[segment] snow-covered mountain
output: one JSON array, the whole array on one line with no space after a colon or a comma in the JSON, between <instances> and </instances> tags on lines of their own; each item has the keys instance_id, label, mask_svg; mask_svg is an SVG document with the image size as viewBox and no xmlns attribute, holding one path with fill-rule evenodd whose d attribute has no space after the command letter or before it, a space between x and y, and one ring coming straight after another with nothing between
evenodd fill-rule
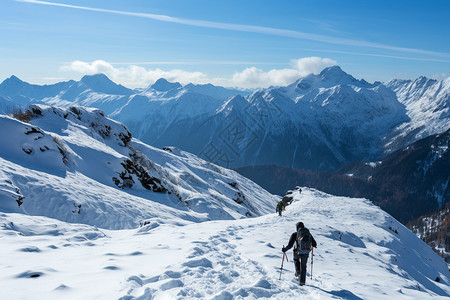
<instances>
[{"instance_id":1,"label":"snow-covered mountain","mask_svg":"<svg viewBox=\"0 0 450 300\"><path fill-rule=\"evenodd\" d=\"M386 137L386 147L389 151L397 149L402 145L406 145L430 135L446 131L450 128L450 77L443 80L439 80L429 79L425 77L420 77L415 80L393 80L385 84L395 92L399 100L406 108L407 114L411 121L406 123L401 124L395 128L391 134Z\"/></svg>"},{"instance_id":2,"label":"snow-covered mountain","mask_svg":"<svg viewBox=\"0 0 450 300\"><path fill-rule=\"evenodd\" d=\"M0 110L15 104L42 103L66 107L76 105L100 108L113 118L123 123L141 140L159 148L172 145L195 154L211 162L228 167L271 164L317 170L334 170L349 162L361 160L372 161L428 135L442 132L449 128L450 79L438 81L422 78L412 81L395 80L385 84L377 82L372 84L355 78L335 66L324 69L319 75L309 75L286 87L274 87L256 91L249 95L245 92L208 85L183 85L162 79L145 89L130 90L114 84L104 75L85 76L81 81L58 84L59 92L55 94L56 85L40 87L22 83L16 78L7 79L0 86ZM29 91L34 89L41 91L33 97Z\"/></svg>"},{"instance_id":3,"label":"snow-covered mountain","mask_svg":"<svg viewBox=\"0 0 450 300\"><path fill-rule=\"evenodd\" d=\"M293 192L294 202L288 207L281 218L274 213L259 217L236 220L209 221L202 223L183 222L157 225L151 223L137 229L125 230L110 230L79 224L72 224L40 216L29 216L18 213L0 213L0 263L3 267L0 273L0 294L6 299L133 299L374 299L386 298L405 299L447 299L450 295L450 279L447 265L420 239L390 216L366 200L331 196L308 188L302 188L303 193ZM303 221L319 244L314 250L313 266L308 260L306 286L300 287L294 276L291 250L288 254L289 261L285 261L280 281L281 247L286 244L298 221Z\"/></svg>"},{"instance_id":4,"label":"snow-covered mountain","mask_svg":"<svg viewBox=\"0 0 450 300\"><path fill-rule=\"evenodd\" d=\"M225 219L235 219L262 215L272 211L278 198L270 194L249 180L234 172L205 161L196 156L173 147L158 149L149 146L134 138L125 126L108 118L99 109L72 107L66 109L40 105L32 105L26 110L14 115L20 120L0 114L0 211L46 216L68 222L80 223L112 229L133 228L145 220L154 224Z\"/></svg>"}]
</instances>

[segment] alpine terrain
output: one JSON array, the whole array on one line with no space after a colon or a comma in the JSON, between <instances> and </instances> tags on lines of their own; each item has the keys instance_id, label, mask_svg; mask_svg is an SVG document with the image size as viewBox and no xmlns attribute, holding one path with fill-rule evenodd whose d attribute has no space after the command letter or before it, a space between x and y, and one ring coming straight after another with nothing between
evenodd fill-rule
<instances>
[{"instance_id":1,"label":"alpine terrain","mask_svg":"<svg viewBox=\"0 0 450 300\"><path fill-rule=\"evenodd\" d=\"M377 299L381 296L403 299L447 299L450 295L450 280L447 265L432 249L396 220L366 199L334 196L306 187L291 192L292 204L286 207L282 217L275 214L275 205L280 199L239 174L172 147L157 149L136 139L124 125L109 118L99 109L72 106L66 109L36 104L11 116L0 115L0 171L0 265L0 296L6 299L62 299L251 299L262 298L285 299ZM318 244L308 262L306 286L300 286L295 277L291 251L281 270L282 256L281 248L286 245L298 221L302 221L310 230Z\"/></svg>"}]
</instances>

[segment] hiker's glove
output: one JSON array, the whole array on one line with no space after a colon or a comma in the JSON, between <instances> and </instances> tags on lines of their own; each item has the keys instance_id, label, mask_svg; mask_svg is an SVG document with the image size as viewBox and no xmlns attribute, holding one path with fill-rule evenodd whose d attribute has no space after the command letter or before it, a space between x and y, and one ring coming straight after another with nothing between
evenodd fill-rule
<instances>
[{"instance_id":1,"label":"hiker's glove","mask_svg":"<svg viewBox=\"0 0 450 300\"><path fill-rule=\"evenodd\" d=\"M282 252L286 252L286 248L284 246L282 249Z\"/></svg>"}]
</instances>

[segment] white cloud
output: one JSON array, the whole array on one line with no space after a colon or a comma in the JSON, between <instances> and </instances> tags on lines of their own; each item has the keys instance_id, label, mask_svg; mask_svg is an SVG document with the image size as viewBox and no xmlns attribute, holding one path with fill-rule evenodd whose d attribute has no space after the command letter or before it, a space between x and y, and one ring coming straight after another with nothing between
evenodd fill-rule
<instances>
[{"instance_id":1,"label":"white cloud","mask_svg":"<svg viewBox=\"0 0 450 300\"><path fill-rule=\"evenodd\" d=\"M296 69L298 72L300 76L305 76L312 73L317 74L325 68L330 66L337 65L337 61L328 58L312 57L304 57L306 58L301 58L296 60L292 60L291 64L293 65L294 69Z\"/></svg>"},{"instance_id":2,"label":"white cloud","mask_svg":"<svg viewBox=\"0 0 450 300\"><path fill-rule=\"evenodd\" d=\"M266 71L255 67L249 67L228 77L223 77L213 78L202 72L191 72L179 69L168 70L163 70L159 68L153 69L147 69L143 67L134 65L130 65L123 67L116 67L112 64L103 60L97 60L91 63L80 61L74 61L61 67L61 71L70 71L88 75L103 73L108 76L111 80L129 87L145 87L153 83L160 78L164 78L170 81L177 81L183 84L191 83L198 84L212 83L213 84L231 87L254 88L267 87L273 85L287 85L295 81L300 77L313 73L318 74L323 68L337 64L337 62L328 58L312 57L307 57L293 60L292 59L290 68L278 69L274 69Z\"/></svg>"},{"instance_id":3,"label":"white cloud","mask_svg":"<svg viewBox=\"0 0 450 300\"><path fill-rule=\"evenodd\" d=\"M253 67L247 68L240 72L235 73L232 78L232 85L248 88L267 87L273 85L287 85L302 77L312 73L317 74L326 67L336 65L336 61L328 58L312 57L307 57L294 60L291 61L291 68L283 69L274 69L267 71Z\"/></svg>"},{"instance_id":4,"label":"white cloud","mask_svg":"<svg viewBox=\"0 0 450 300\"><path fill-rule=\"evenodd\" d=\"M430 77L437 80L444 80L448 78L449 77L446 73L442 73L440 74L435 74Z\"/></svg>"},{"instance_id":5,"label":"white cloud","mask_svg":"<svg viewBox=\"0 0 450 300\"><path fill-rule=\"evenodd\" d=\"M80 61L75 61L61 67L61 71L74 71L81 74L89 75L102 73L108 76L111 80L129 87L145 87L154 82L160 78L164 78L170 81L177 81L183 84L191 83L208 83L208 78L203 72L190 72L179 69L174 69L169 71L165 71L159 68L153 69L147 69L141 66L131 65L124 67L115 67L111 64L103 60L97 60L91 63Z\"/></svg>"}]
</instances>

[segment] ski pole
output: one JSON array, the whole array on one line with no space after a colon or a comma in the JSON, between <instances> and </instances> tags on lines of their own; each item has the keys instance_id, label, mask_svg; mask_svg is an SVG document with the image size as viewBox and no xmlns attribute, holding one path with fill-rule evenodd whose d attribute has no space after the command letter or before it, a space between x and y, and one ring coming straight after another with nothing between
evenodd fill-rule
<instances>
[{"instance_id":1,"label":"ski pole","mask_svg":"<svg viewBox=\"0 0 450 300\"><path fill-rule=\"evenodd\" d=\"M312 251L311 264L311 279L312 281L313 271L313 258L314 256L313 251L314 247L312 247Z\"/></svg>"},{"instance_id":2,"label":"ski pole","mask_svg":"<svg viewBox=\"0 0 450 300\"><path fill-rule=\"evenodd\" d=\"M283 269L284 259L286 255L284 251L283 253L282 264L281 263L280 274L279 280L281 280L282 271ZM284 249L284 244L283 247Z\"/></svg>"}]
</instances>

